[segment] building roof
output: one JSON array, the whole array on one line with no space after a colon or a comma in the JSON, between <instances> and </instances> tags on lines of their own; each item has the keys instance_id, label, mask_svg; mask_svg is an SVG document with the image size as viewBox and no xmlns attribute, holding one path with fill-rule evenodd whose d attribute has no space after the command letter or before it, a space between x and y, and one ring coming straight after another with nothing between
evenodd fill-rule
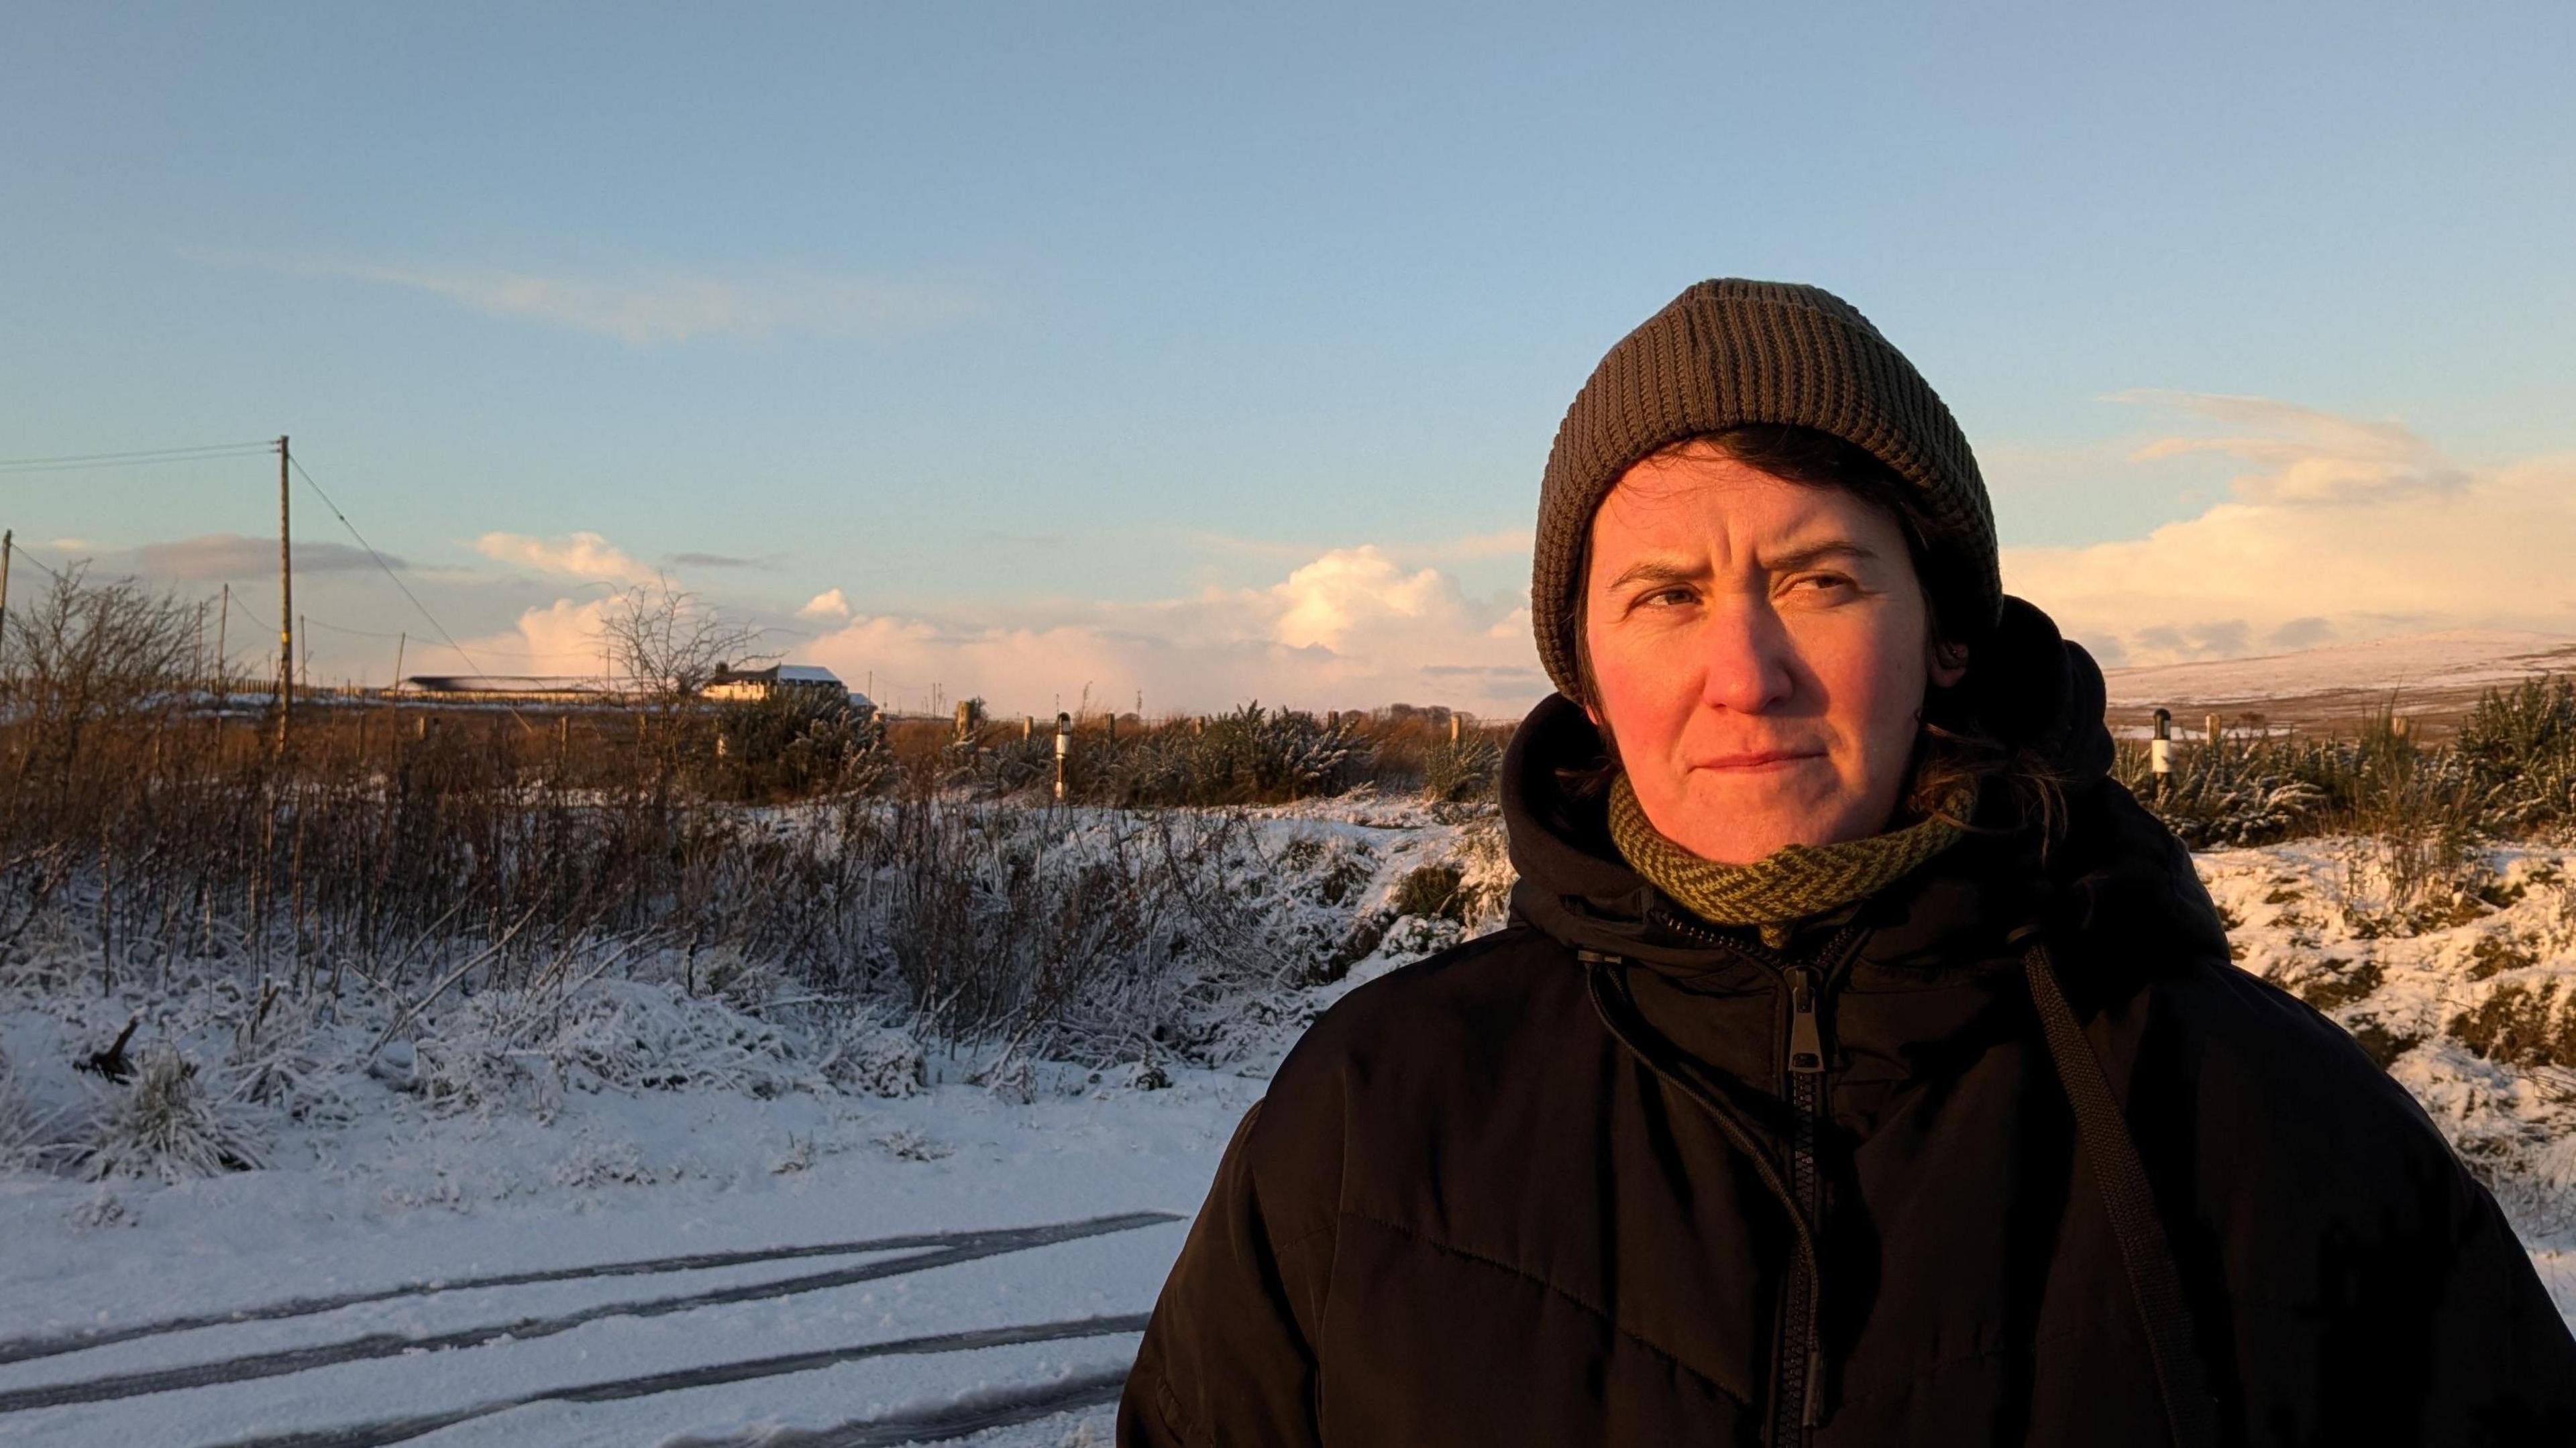
<instances>
[{"instance_id":1,"label":"building roof","mask_svg":"<svg viewBox=\"0 0 2576 1448\"><path fill-rule=\"evenodd\" d=\"M592 676L523 676L486 674L408 676L395 685L396 692L420 693L533 694L576 694L619 695L634 692L626 681Z\"/></svg>"},{"instance_id":2,"label":"building roof","mask_svg":"<svg viewBox=\"0 0 2576 1448\"><path fill-rule=\"evenodd\" d=\"M779 663L756 669L720 669L710 683L748 682L838 686L842 683L830 669L820 666Z\"/></svg>"}]
</instances>

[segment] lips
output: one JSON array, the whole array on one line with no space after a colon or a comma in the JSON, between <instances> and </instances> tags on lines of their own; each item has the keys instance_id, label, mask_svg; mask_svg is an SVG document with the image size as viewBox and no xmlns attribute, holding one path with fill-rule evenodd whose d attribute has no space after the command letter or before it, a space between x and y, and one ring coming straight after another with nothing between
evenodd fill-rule
<instances>
[{"instance_id":1,"label":"lips","mask_svg":"<svg viewBox=\"0 0 2576 1448\"><path fill-rule=\"evenodd\" d=\"M1717 756L1699 763L1696 768L1735 772L1754 772L1789 767L1802 762L1823 757L1823 751L1757 751Z\"/></svg>"}]
</instances>

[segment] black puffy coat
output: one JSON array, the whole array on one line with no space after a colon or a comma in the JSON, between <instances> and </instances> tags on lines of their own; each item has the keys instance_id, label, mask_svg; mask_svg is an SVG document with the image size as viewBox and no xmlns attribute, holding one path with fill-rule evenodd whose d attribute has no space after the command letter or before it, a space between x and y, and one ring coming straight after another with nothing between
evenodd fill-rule
<instances>
[{"instance_id":1,"label":"black puffy coat","mask_svg":"<svg viewBox=\"0 0 2576 1448\"><path fill-rule=\"evenodd\" d=\"M2500 1212L2418 1107L2334 1023L2231 963L2223 930L2182 846L2111 779L2099 671L2034 609L2014 603L1994 650L2017 685L1995 719L2073 774L2064 826L2043 854L2035 829L1976 834L1840 920L1803 931L1784 952L1691 921L1619 860L1596 804L1569 796L1557 772L1600 748L1581 712L1552 698L1523 723L1505 762L1505 814L1519 879L1510 926L1357 989L1313 1025L1240 1126L1153 1315L1118 1418L1121 1444L1495 1445L1500 1444L2576 1444L2576 1345Z\"/></svg>"}]
</instances>

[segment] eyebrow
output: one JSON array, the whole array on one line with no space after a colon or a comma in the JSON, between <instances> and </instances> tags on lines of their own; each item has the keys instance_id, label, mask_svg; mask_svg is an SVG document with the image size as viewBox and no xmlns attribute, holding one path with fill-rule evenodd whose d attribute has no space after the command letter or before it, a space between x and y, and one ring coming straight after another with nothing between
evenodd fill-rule
<instances>
[{"instance_id":1,"label":"eyebrow","mask_svg":"<svg viewBox=\"0 0 2576 1448\"><path fill-rule=\"evenodd\" d=\"M1879 555L1873 550L1849 540L1831 540L1792 550L1766 559L1764 567L1771 572L1791 572L1831 559L1875 560ZM1685 582L1698 577L1702 570L1696 566L1649 558L1633 564L1609 583L1608 591L1616 591L1638 582L1665 583Z\"/></svg>"}]
</instances>

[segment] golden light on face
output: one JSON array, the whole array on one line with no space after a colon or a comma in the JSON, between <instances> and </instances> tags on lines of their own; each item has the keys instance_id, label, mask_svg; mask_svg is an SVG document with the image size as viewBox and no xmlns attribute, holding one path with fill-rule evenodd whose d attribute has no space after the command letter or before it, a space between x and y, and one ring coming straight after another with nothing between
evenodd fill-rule
<instances>
[{"instance_id":1,"label":"golden light on face","mask_svg":"<svg viewBox=\"0 0 2576 1448\"><path fill-rule=\"evenodd\" d=\"M1701 446L1647 458L1626 472L1592 520L1586 572L1584 635L1595 693L1593 717L1610 734L1643 811L1661 833L1708 860L1745 864L1790 843L1821 844L1866 837L1884 828L1904 788L1927 685L1957 683L1964 666L1934 659L1924 595L1896 519L1842 489L1796 485Z\"/></svg>"}]
</instances>

